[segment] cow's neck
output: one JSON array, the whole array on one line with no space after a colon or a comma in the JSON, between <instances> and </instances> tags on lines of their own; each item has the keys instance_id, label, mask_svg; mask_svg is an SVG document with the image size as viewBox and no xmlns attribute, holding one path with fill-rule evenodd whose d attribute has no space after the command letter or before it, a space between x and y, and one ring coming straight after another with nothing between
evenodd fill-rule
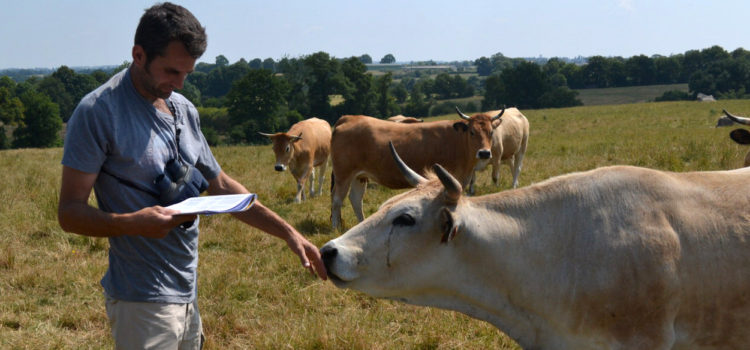
<instances>
[{"instance_id":1,"label":"cow's neck","mask_svg":"<svg viewBox=\"0 0 750 350\"><path fill-rule=\"evenodd\" d=\"M549 277L534 267L538 255L529 249L529 239L535 239L527 229L530 218L535 215L532 205L535 201L532 196L515 197L509 196L502 198L498 196L489 201L480 197L469 199L461 208L460 217L469 219L463 221L457 237L446 244L455 244L461 255L460 260L471 261L463 271L452 271L452 275L461 277L461 282L452 284L459 290L445 291L445 295L425 299L423 303L464 313L470 316L489 322L507 334L525 348L565 348L554 335L558 333L555 329L560 320L552 319L556 302L542 295L535 295L529 291L549 290L556 287L547 285ZM498 273L489 273L487 269L476 269L484 264L491 264ZM551 339L541 339L541 335L553 335Z\"/></svg>"}]
</instances>

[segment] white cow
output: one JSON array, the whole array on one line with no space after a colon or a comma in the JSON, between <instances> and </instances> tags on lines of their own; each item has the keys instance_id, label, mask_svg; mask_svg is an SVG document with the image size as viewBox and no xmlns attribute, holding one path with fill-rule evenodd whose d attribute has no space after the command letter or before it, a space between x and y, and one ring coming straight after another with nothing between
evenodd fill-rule
<instances>
[{"instance_id":1,"label":"white cow","mask_svg":"<svg viewBox=\"0 0 750 350\"><path fill-rule=\"evenodd\" d=\"M471 178L468 193L475 194L474 186L477 172L485 169L489 163L492 167L492 180L495 185L499 184L500 172L500 166L502 162L508 165L513 176L512 187L515 188L518 186L518 179L522 168L522 164L528 143L529 133L529 123L526 117L516 108L506 108L503 117L493 123L498 125L493 132L492 137L492 144L491 148L492 156L491 160L483 160L477 163ZM492 111L487 113L493 115L500 111Z\"/></svg>"},{"instance_id":2,"label":"white cow","mask_svg":"<svg viewBox=\"0 0 750 350\"><path fill-rule=\"evenodd\" d=\"M461 185L439 165L433 167L438 179L427 180L400 164L416 188L387 200L376 213L320 249L330 278L339 288L351 288L377 297L458 311L495 325L526 349L743 349L750 346L750 169L712 172L674 173L627 166L617 166L560 176L528 187L477 197L463 197Z\"/></svg>"}]
</instances>

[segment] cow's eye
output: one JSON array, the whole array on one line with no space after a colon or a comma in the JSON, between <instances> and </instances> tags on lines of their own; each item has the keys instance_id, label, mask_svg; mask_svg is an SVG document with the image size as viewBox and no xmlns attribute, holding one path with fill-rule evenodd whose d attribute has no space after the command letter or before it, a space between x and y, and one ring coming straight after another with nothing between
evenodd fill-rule
<instances>
[{"instance_id":1,"label":"cow's eye","mask_svg":"<svg viewBox=\"0 0 750 350\"><path fill-rule=\"evenodd\" d=\"M398 226L411 226L415 224L415 220L414 219L411 215L407 214L403 214L393 220L393 225Z\"/></svg>"},{"instance_id":2,"label":"cow's eye","mask_svg":"<svg viewBox=\"0 0 750 350\"><path fill-rule=\"evenodd\" d=\"M289 153L287 152L290 152L290 147L291 146L287 145L285 151L285 152Z\"/></svg>"}]
</instances>

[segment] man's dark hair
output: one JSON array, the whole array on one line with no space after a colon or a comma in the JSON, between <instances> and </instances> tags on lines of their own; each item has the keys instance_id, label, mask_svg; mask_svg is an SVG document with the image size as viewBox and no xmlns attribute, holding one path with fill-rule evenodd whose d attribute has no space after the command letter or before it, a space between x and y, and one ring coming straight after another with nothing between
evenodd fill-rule
<instances>
[{"instance_id":1,"label":"man's dark hair","mask_svg":"<svg viewBox=\"0 0 750 350\"><path fill-rule=\"evenodd\" d=\"M197 59L205 52L207 45L207 39L204 28L191 12L181 6L168 2L164 2L153 6L147 10L141 18L135 34L134 44L143 47L146 54L147 64L151 62L155 57L164 55L168 44L173 41L180 41L192 57Z\"/></svg>"}]
</instances>

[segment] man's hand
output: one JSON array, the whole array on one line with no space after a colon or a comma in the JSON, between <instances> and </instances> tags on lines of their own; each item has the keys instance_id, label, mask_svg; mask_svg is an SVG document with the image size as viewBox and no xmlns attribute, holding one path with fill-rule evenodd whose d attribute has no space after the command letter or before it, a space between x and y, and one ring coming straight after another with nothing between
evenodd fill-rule
<instances>
[{"instance_id":1,"label":"man's hand","mask_svg":"<svg viewBox=\"0 0 750 350\"><path fill-rule=\"evenodd\" d=\"M301 261L303 266L307 269L314 275L316 275L323 280L327 280L327 272L323 262L318 248L302 236L302 235L298 233L287 239L287 244L292 251L297 254Z\"/></svg>"},{"instance_id":2,"label":"man's hand","mask_svg":"<svg viewBox=\"0 0 750 350\"><path fill-rule=\"evenodd\" d=\"M150 238L164 238L172 229L185 222L188 222L196 219L198 215L180 215L178 211L159 206L154 206L141 209L129 215L126 220L128 227L124 233L131 235L138 235Z\"/></svg>"}]
</instances>

